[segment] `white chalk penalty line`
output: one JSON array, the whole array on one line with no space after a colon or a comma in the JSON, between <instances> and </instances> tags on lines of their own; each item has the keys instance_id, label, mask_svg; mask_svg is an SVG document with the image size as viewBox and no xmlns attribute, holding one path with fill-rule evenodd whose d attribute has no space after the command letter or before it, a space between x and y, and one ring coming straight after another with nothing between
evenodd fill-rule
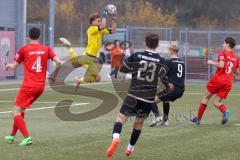
<instances>
[{"instance_id":1,"label":"white chalk penalty line","mask_svg":"<svg viewBox=\"0 0 240 160\"><path fill-rule=\"evenodd\" d=\"M55 108L56 106L50 106L48 107L43 107L39 108L27 109L27 111L31 111L42 110ZM75 104L70 105L73 106L77 106L86 105L90 103L77 103ZM0 112L0 114L3 114L12 113L12 111L2 111L4 112ZM67 107L64 105L62 106L57 106L59 107Z\"/></svg>"}]
</instances>

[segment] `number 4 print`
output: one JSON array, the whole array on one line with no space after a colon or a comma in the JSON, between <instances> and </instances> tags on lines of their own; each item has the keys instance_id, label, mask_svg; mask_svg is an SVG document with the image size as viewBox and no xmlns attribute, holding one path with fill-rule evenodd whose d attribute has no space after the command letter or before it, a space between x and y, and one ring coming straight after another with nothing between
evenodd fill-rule
<instances>
[{"instance_id":1,"label":"number 4 print","mask_svg":"<svg viewBox=\"0 0 240 160\"><path fill-rule=\"evenodd\" d=\"M34 63L32 67L33 70L36 70L36 72L42 72L41 59L41 57L38 57Z\"/></svg>"}]
</instances>

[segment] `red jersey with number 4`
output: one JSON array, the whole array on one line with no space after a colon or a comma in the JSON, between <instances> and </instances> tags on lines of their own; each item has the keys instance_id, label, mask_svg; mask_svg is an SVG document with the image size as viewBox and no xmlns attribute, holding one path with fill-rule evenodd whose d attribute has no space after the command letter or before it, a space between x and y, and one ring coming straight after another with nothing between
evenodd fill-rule
<instances>
[{"instance_id":1,"label":"red jersey with number 4","mask_svg":"<svg viewBox=\"0 0 240 160\"><path fill-rule=\"evenodd\" d=\"M216 72L213 76L212 79L216 80L216 81L231 85L233 81L233 75L235 71L239 66L239 59L237 55L234 52L230 51L226 51L218 53L218 62L220 61L224 61L224 68L217 68Z\"/></svg>"},{"instance_id":2,"label":"red jersey with number 4","mask_svg":"<svg viewBox=\"0 0 240 160\"><path fill-rule=\"evenodd\" d=\"M54 52L47 46L46 46L39 44L31 44L24 46L19 49L15 57L15 59L18 63L22 63L23 61L24 67L24 78L23 85L24 87L28 87L45 86L46 76L46 74L48 66L48 59L52 59L56 56Z\"/></svg>"}]
</instances>

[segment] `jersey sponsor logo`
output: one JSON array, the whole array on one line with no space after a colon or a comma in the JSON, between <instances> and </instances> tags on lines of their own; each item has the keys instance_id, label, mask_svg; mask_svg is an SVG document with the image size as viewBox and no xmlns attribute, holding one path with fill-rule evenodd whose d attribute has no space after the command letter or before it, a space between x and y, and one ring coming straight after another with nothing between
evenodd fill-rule
<instances>
[{"instance_id":1,"label":"jersey sponsor logo","mask_svg":"<svg viewBox=\"0 0 240 160\"><path fill-rule=\"evenodd\" d=\"M183 61L179 60L174 60L171 62L180 63L185 63Z\"/></svg>"},{"instance_id":2,"label":"jersey sponsor logo","mask_svg":"<svg viewBox=\"0 0 240 160\"><path fill-rule=\"evenodd\" d=\"M41 55L46 53L46 51L31 51L30 50L29 55Z\"/></svg>"},{"instance_id":3,"label":"jersey sponsor logo","mask_svg":"<svg viewBox=\"0 0 240 160\"><path fill-rule=\"evenodd\" d=\"M149 57L144 55L139 54L138 57L139 58L146 60L157 62L160 62L160 59L158 58Z\"/></svg>"},{"instance_id":4,"label":"jersey sponsor logo","mask_svg":"<svg viewBox=\"0 0 240 160\"><path fill-rule=\"evenodd\" d=\"M238 60L234 57L227 56L227 59L232 61L236 61Z\"/></svg>"}]
</instances>

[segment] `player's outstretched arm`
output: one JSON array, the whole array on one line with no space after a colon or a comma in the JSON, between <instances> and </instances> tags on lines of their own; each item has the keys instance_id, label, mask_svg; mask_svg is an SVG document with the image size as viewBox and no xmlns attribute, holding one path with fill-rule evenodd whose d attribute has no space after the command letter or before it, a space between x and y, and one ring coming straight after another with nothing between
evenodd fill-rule
<instances>
[{"instance_id":1,"label":"player's outstretched arm","mask_svg":"<svg viewBox=\"0 0 240 160\"><path fill-rule=\"evenodd\" d=\"M6 65L5 68L6 71L10 69L15 70L16 70L16 69L19 64L18 62L14 61L13 63L9 64Z\"/></svg>"},{"instance_id":2,"label":"player's outstretched arm","mask_svg":"<svg viewBox=\"0 0 240 160\"><path fill-rule=\"evenodd\" d=\"M55 70L53 72L50 76L49 79L50 81L55 82L56 80L57 75L61 66L64 62L60 60L56 55L53 59L53 60L56 64Z\"/></svg>"},{"instance_id":3,"label":"player's outstretched arm","mask_svg":"<svg viewBox=\"0 0 240 160\"><path fill-rule=\"evenodd\" d=\"M240 81L240 68L237 68L235 72L234 77L235 80Z\"/></svg>"},{"instance_id":4,"label":"player's outstretched arm","mask_svg":"<svg viewBox=\"0 0 240 160\"><path fill-rule=\"evenodd\" d=\"M53 59L53 60L56 64L56 67L60 67L64 62L60 60L56 55Z\"/></svg>"},{"instance_id":5,"label":"player's outstretched arm","mask_svg":"<svg viewBox=\"0 0 240 160\"><path fill-rule=\"evenodd\" d=\"M213 65L219 68L224 68L224 61L215 62L211 60L208 60L207 64L209 65Z\"/></svg>"},{"instance_id":6,"label":"player's outstretched arm","mask_svg":"<svg viewBox=\"0 0 240 160\"><path fill-rule=\"evenodd\" d=\"M112 14L111 20L112 18L112 23L111 32L112 34L116 32L117 25L116 24L117 17L117 13L113 15Z\"/></svg>"},{"instance_id":7,"label":"player's outstretched arm","mask_svg":"<svg viewBox=\"0 0 240 160\"><path fill-rule=\"evenodd\" d=\"M116 32L116 27L117 27L116 23L117 22L112 20L112 25L111 32L112 34Z\"/></svg>"},{"instance_id":8,"label":"player's outstretched arm","mask_svg":"<svg viewBox=\"0 0 240 160\"><path fill-rule=\"evenodd\" d=\"M136 62L135 64L132 60L133 55L132 55L123 61L123 65L121 67L119 71L123 73L128 73L133 72L133 67L134 69L133 64L137 65L136 64Z\"/></svg>"},{"instance_id":9,"label":"player's outstretched arm","mask_svg":"<svg viewBox=\"0 0 240 160\"><path fill-rule=\"evenodd\" d=\"M106 29L107 21L108 12L105 7L102 12L102 16L101 14L102 20L100 27L99 25L100 30L104 29L105 27Z\"/></svg>"}]
</instances>

